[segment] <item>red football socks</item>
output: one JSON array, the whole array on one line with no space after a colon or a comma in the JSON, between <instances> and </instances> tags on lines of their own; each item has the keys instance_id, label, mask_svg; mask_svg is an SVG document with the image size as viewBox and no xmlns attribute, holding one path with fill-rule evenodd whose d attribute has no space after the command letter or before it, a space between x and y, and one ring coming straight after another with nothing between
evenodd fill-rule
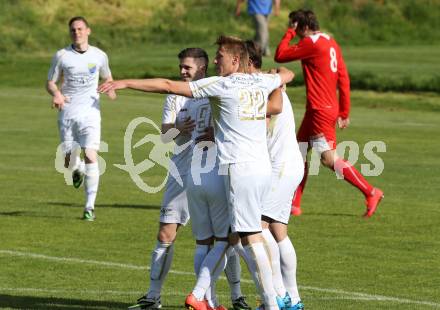
<instances>
[{"instance_id":1,"label":"red football socks","mask_svg":"<svg viewBox=\"0 0 440 310\"><path fill-rule=\"evenodd\" d=\"M293 197L292 204L292 206L299 208L300 208L300 205L303 192L305 185L307 181L309 167L307 162L305 162L304 169L304 174L303 178L301 182L298 186Z\"/></svg>"},{"instance_id":2,"label":"red football socks","mask_svg":"<svg viewBox=\"0 0 440 310\"><path fill-rule=\"evenodd\" d=\"M359 171L354 167L347 161L339 158L335 162L333 169L335 171L341 176L343 176L345 180L351 184L359 189L367 197L371 195L373 188L373 186L369 184Z\"/></svg>"}]
</instances>

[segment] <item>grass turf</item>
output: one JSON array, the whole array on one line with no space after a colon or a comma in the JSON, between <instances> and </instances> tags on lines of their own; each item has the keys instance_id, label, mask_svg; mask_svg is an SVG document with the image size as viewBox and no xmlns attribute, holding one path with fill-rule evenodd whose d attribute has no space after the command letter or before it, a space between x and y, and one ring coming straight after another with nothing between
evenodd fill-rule
<instances>
[{"instance_id":1,"label":"grass turf","mask_svg":"<svg viewBox=\"0 0 440 310\"><path fill-rule=\"evenodd\" d=\"M439 46L415 45L416 46L392 47L383 47L371 46L355 47L351 46L342 48L350 75L352 89L407 92L415 91L432 92L440 92L440 63L437 61ZM214 67L212 63L215 53L215 47L212 41L185 45L168 45L164 44L152 47L148 44L135 46L131 49L114 47L105 50L109 56L113 76L117 79L128 78L163 77L178 79L177 62L177 55L181 49L187 46L196 46L206 49L210 57L209 75L214 75ZM0 70L8 73L0 76L0 85L14 87L18 86L35 87L45 82L53 54L43 52L26 54L20 53L5 56L0 61ZM296 76L292 84L296 86L304 84L300 62L289 62L283 65L294 71ZM271 68L280 66L269 57L263 59L263 68Z\"/></svg>"},{"instance_id":2,"label":"grass turf","mask_svg":"<svg viewBox=\"0 0 440 310\"><path fill-rule=\"evenodd\" d=\"M92 223L81 221L83 192L66 186L62 175L53 168L57 143L56 112L49 108L49 98L42 89L3 87L0 92L1 105L0 152L0 308L47 309L122 309L134 302L148 287L148 266L156 235L162 193L146 194L137 188L127 173L113 166L124 162L123 136L126 126L135 117L148 116L159 125L163 96L128 92L121 93L117 102L102 101L103 129L102 140L108 143L108 152L100 154L106 161L106 171L102 178L96 206L97 220ZM352 125L338 134L339 141L355 140L362 150L367 141L380 140L386 142L387 152L378 154L386 165L382 175L367 179L385 191L385 199L375 216L367 221L360 217L364 210L362 194L344 182L336 180L335 175L321 167L319 176L310 176L303 202L303 216L291 219L289 228L298 256L298 280L301 295L308 309L440 309L440 299L438 294L440 266L438 258L440 247L438 236L440 232L438 204L440 197L436 187L439 183L437 154L439 147L437 138L440 132L440 115L433 109L424 107L430 103L438 107L439 97L434 95L398 95L355 91L353 95ZM180 231L176 244L175 259L164 288L163 301L164 309L182 309L184 297L195 283L192 264L193 242L189 226ZM288 89L294 105L298 125L303 114L304 88ZM247 271L243 267L243 290L252 306L256 303L255 291ZM156 167L142 175L149 185L160 184L166 170ZM222 303L229 305L229 291L225 280L219 280L218 291ZM150 145L134 152L135 164L146 158ZM141 126L136 132L133 143L152 131L151 127ZM378 97L384 102L395 102L390 105L370 105L366 99ZM370 163L361 155L356 166ZM414 104L414 96L420 99L419 104Z\"/></svg>"}]
</instances>

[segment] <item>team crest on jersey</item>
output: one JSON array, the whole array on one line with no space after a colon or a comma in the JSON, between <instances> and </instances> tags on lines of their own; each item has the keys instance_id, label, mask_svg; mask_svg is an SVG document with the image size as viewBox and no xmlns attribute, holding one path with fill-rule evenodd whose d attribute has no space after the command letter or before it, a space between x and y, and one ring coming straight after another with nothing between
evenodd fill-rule
<instances>
[{"instance_id":1,"label":"team crest on jersey","mask_svg":"<svg viewBox=\"0 0 440 310\"><path fill-rule=\"evenodd\" d=\"M97 68L96 64L89 63L88 65L88 69L90 74L94 74L95 73Z\"/></svg>"}]
</instances>

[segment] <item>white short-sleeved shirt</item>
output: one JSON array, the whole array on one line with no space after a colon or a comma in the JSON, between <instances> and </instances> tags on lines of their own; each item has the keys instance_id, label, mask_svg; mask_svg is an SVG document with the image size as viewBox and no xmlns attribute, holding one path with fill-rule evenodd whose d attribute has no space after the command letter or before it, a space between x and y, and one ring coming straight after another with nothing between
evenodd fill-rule
<instances>
[{"instance_id":1,"label":"white short-sleeved shirt","mask_svg":"<svg viewBox=\"0 0 440 310\"><path fill-rule=\"evenodd\" d=\"M302 158L298 143L296 138L295 123L293 111L290 100L284 90L282 93L283 109L280 114L271 116L271 117L267 131L267 142L271 163L279 163L289 161L303 160Z\"/></svg>"},{"instance_id":2,"label":"white short-sleeved shirt","mask_svg":"<svg viewBox=\"0 0 440 310\"><path fill-rule=\"evenodd\" d=\"M97 91L99 81L99 77L104 79L111 76L107 55L101 50L95 47L89 45L88 49L84 53L80 53L74 50L72 45L58 51L53 57L51 67L48 74L48 81L58 82L63 77L61 91L64 96L68 97L68 101L59 113L59 119L69 119L79 117L86 115L100 115L99 106L99 95Z\"/></svg>"},{"instance_id":3,"label":"white short-sleeved shirt","mask_svg":"<svg viewBox=\"0 0 440 310\"><path fill-rule=\"evenodd\" d=\"M190 87L194 98L205 98L209 96L215 128L215 136L220 165L232 163L264 161L269 159L266 138L266 114L268 95L275 89L280 86L281 80L279 74L251 74L235 73L226 77L216 76L190 82Z\"/></svg>"},{"instance_id":4,"label":"white short-sleeved shirt","mask_svg":"<svg viewBox=\"0 0 440 310\"><path fill-rule=\"evenodd\" d=\"M191 117L191 119L195 120L196 127L193 131L191 136L179 136L175 139L176 147L182 145L191 140L194 142L178 154L174 154L171 159L179 170L181 177L186 176L190 171L190 165L191 165L194 143L196 137L204 133L205 128L210 125L211 109L208 99L199 99L189 98L182 96L174 95L170 95L166 97L163 109L162 124L173 124L183 122L187 117Z\"/></svg>"}]
</instances>

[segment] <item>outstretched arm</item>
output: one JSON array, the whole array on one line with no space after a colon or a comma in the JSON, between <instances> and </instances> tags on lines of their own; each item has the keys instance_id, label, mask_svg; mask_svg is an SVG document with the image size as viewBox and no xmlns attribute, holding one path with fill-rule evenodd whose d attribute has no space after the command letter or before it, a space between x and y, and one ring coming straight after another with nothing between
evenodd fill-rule
<instances>
[{"instance_id":1,"label":"outstretched arm","mask_svg":"<svg viewBox=\"0 0 440 310\"><path fill-rule=\"evenodd\" d=\"M135 79L121 80L109 81L104 83L99 86L98 91L101 93L107 93L108 91L128 88L142 91L146 92L159 93L170 93L180 95L187 97L193 97L190 87L188 82L176 81L166 79L156 78L154 79Z\"/></svg>"},{"instance_id":2,"label":"outstretched arm","mask_svg":"<svg viewBox=\"0 0 440 310\"><path fill-rule=\"evenodd\" d=\"M111 100L115 100L117 96L115 90L109 90L111 91L106 92L107 95ZM105 79L104 83L113 81L113 79L111 75Z\"/></svg>"}]
</instances>

